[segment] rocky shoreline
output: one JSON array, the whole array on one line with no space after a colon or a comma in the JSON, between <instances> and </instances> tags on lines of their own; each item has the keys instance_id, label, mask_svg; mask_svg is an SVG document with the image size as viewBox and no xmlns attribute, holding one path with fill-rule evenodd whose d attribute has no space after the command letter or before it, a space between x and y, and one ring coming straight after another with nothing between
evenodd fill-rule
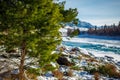
<instances>
[{"instance_id":1,"label":"rocky shoreline","mask_svg":"<svg viewBox=\"0 0 120 80\"><path fill-rule=\"evenodd\" d=\"M68 80L119 80L120 78L120 63L119 61L115 61L113 57L108 56L102 57L97 57L92 54L93 53L88 53L87 51L82 49L78 47L70 47L62 45L61 45L57 47L56 50L51 53L54 54L60 54L59 58L55 61L58 63L55 63L51 62L51 65L55 67L58 66L58 68L54 71L49 71L41 76L38 76L35 80ZM0 67L0 80L6 80L3 78L7 77L7 78L11 77L11 73L15 75L16 74L20 71L16 70L18 69L17 64L12 65L10 64L13 64L13 61L17 63L19 63L19 56L15 54L10 54L13 56L11 57L6 57L1 54L0 57L0 65L3 65L1 66ZM26 63L26 65L28 61L29 63L29 60L27 60ZM9 71L9 69L12 69L12 71Z\"/></svg>"},{"instance_id":2,"label":"rocky shoreline","mask_svg":"<svg viewBox=\"0 0 120 80\"><path fill-rule=\"evenodd\" d=\"M114 61L114 58L109 56L101 57L97 57L92 54L93 53L88 53L87 51L82 49L78 47L70 47L62 45L57 47L56 51L52 52L55 53L60 54L62 55L58 58L57 63L59 64L59 68L57 72L59 75L58 77L57 75L50 72L47 73L48 76L38 76L39 80L58 80L56 79L65 80L119 80L120 78L120 67L117 61ZM57 79L55 78L56 76L57 78ZM60 76L61 74L61 78Z\"/></svg>"},{"instance_id":3,"label":"rocky shoreline","mask_svg":"<svg viewBox=\"0 0 120 80\"><path fill-rule=\"evenodd\" d=\"M59 51L61 50L62 57L65 57L70 63L74 63L74 65L70 66L66 65L67 67L68 68L73 71L73 73L72 71L74 77L78 77L75 80L81 79L86 80L91 80L96 79L95 77L97 73L97 77L100 79L106 79L113 78L115 80L116 78L116 80L120 78L120 69L119 62L115 61L114 62L114 58L109 56L101 57L97 57L92 54L87 52L87 51L82 49L78 47L73 47L63 46L64 45L60 46L56 49ZM104 72L106 73L105 75L103 70L103 72L99 72L99 68L101 68L101 66L109 66L107 67L106 68L106 69L112 67L114 68L114 71L116 75L114 75L112 76L110 71L108 72ZM59 65L61 65L60 63ZM64 68L63 66L62 68ZM112 68L111 70L113 70ZM98 75L99 73L99 77Z\"/></svg>"}]
</instances>

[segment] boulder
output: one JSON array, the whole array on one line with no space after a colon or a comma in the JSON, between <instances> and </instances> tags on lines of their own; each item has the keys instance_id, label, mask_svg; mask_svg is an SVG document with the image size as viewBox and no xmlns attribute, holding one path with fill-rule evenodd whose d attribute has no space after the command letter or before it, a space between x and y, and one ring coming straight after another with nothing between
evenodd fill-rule
<instances>
[{"instance_id":1,"label":"boulder","mask_svg":"<svg viewBox=\"0 0 120 80\"><path fill-rule=\"evenodd\" d=\"M72 66L74 64L70 62L69 61L67 58L64 57L60 57L57 59L57 63L60 65Z\"/></svg>"}]
</instances>

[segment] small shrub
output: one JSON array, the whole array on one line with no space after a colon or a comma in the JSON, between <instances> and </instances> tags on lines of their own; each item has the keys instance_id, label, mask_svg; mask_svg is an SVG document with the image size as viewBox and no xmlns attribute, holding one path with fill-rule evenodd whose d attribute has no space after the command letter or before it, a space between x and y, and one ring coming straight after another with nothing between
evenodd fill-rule
<instances>
[{"instance_id":1,"label":"small shrub","mask_svg":"<svg viewBox=\"0 0 120 80\"><path fill-rule=\"evenodd\" d=\"M90 72L88 73L93 74L98 71L97 70L97 69L93 67L94 68L87 67L83 67L85 71Z\"/></svg>"}]
</instances>

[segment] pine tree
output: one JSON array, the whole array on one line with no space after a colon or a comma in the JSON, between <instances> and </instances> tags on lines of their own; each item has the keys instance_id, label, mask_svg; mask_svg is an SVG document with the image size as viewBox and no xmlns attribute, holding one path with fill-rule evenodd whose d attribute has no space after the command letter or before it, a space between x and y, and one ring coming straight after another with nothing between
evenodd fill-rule
<instances>
[{"instance_id":1,"label":"pine tree","mask_svg":"<svg viewBox=\"0 0 120 80\"><path fill-rule=\"evenodd\" d=\"M76 15L70 17L70 15L74 14L78 13L76 9L71 10L73 9L65 10L60 8L62 4L56 3L55 4L53 0L10 0L8 1L4 0L0 0L0 41L0 45L4 45L5 50L8 51L16 48L21 52L21 56L19 68L19 80L23 80L24 75L23 72L24 74L25 57L28 56L31 58L33 58L37 61L33 64L35 65L37 63L37 66L40 68L45 68L45 66L49 64L51 61L55 61L57 57L56 56L58 55L54 54L51 54L51 53L61 41L61 38L59 33L60 23L67 22L65 21L70 21L76 17ZM35 69L38 70L40 69ZM62 11L64 12L61 12ZM65 20L66 19L68 20Z\"/></svg>"},{"instance_id":2,"label":"pine tree","mask_svg":"<svg viewBox=\"0 0 120 80\"><path fill-rule=\"evenodd\" d=\"M64 9L64 6L66 2L64 1L59 3L60 8L60 12L61 12L64 18L63 21L63 22L67 23L66 22L76 21L75 22L77 25L78 19L76 19L77 14L78 16L77 8L74 9L70 8L67 10Z\"/></svg>"}]
</instances>

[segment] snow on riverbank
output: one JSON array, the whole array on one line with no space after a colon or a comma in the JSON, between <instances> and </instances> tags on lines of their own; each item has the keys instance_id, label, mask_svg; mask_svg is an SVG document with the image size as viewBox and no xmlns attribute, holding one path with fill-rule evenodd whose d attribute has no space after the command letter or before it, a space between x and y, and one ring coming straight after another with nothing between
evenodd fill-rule
<instances>
[{"instance_id":1,"label":"snow on riverbank","mask_svg":"<svg viewBox=\"0 0 120 80\"><path fill-rule=\"evenodd\" d=\"M98 61L101 59L92 56L92 55L89 54L87 50L79 47L75 47L60 45L60 47L59 45L55 51L54 50L52 54L56 54L56 52L58 52L57 54L61 53L59 54L63 55L59 57L57 61L57 62L59 66L57 70L56 71L58 72L54 72L50 71L44 74L37 76L37 80L61 80L61 79L66 80L95 80L95 75L88 72L91 72L86 70L85 69L86 66L86 69L91 69L96 68L101 65L105 65L104 63L104 59L103 62ZM109 80L109 77L100 76L100 78L99 76L100 80ZM55 66L56 66L55 64L51 62L52 65ZM0 80L5 77L1 76L0 77L1 78ZM113 80L118 80L114 78L113 78ZM62 77L59 77L60 75ZM27 61L28 62L31 60ZM13 73L15 74L14 71ZM6 59L5 57L4 59ZM14 65L13 67L15 67ZM57 78L61 78L59 79ZM18 69L17 70L18 72Z\"/></svg>"},{"instance_id":2,"label":"snow on riverbank","mask_svg":"<svg viewBox=\"0 0 120 80\"><path fill-rule=\"evenodd\" d=\"M98 57L103 57L108 56L113 57L115 61L120 61L120 55L118 54L117 54L110 52L98 51L89 50L88 52L89 52L95 56Z\"/></svg>"},{"instance_id":3,"label":"snow on riverbank","mask_svg":"<svg viewBox=\"0 0 120 80\"><path fill-rule=\"evenodd\" d=\"M120 61L120 53L119 55L120 51L120 40L111 40L114 38L110 39L109 37L107 41L107 38L104 37L103 40L101 36L101 39L93 37L92 38L87 36L88 37L84 36L79 37L69 38L63 37L63 45L65 40L66 44L67 42L71 42L67 44L71 44L69 46L79 47L83 46L82 44L86 45L84 47L84 49L85 49L90 53L96 56L97 57L102 57L106 56L106 55L114 58L115 60ZM86 47L87 45L87 49ZM118 54L115 54L116 53Z\"/></svg>"}]
</instances>

